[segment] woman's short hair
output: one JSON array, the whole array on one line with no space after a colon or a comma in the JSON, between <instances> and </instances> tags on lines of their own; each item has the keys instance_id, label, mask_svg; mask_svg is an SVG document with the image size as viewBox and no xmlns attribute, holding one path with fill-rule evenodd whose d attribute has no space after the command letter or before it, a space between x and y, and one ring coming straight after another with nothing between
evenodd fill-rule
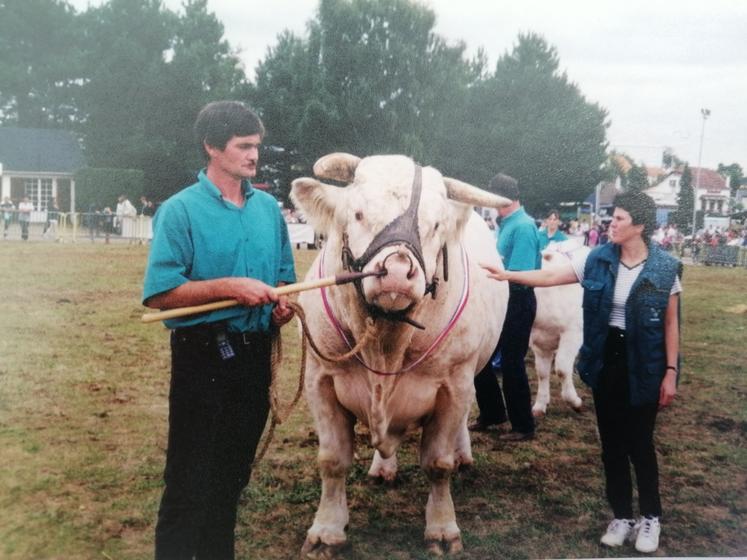
<instances>
[{"instance_id":1,"label":"woman's short hair","mask_svg":"<svg viewBox=\"0 0 747 560\"><path fill-rule=\"evenodd\" d=\"M546 215L546 219L552 217L553 215L558 219L560 219L560 214L558 210L556 209L552 209L548 211Z\"/></svg>"},{"instance_id":2,"label":"woman's short hair","mask_svg":"<svg viewBox=\"0 0 747 560\"><path fill-rule=\"evenodd\" d=\"M263 138L265 131L263 123L257 114L243 103L236 101L216 101L208 104L201 110L196 119L193 130L197 141L204 155L208 157L203 144L223 150L230 139L236 136L248 136L256 134Z\"/></svg>"},{"instance_id":3,"label":"woman's short hair","mask_svg":"<svg viewBox=\"0 0 747 560\"><path fill-rule=\"evenodd\" d=\"M640 191L635 191L618 194L614 200L614 207L627 211L631 216L633 225L643 225L644 227L642 234L644 241L648 242L652 234L657 227L656 220L656 206L654 201L651 197Z\"/></svg>"}]
</instances>

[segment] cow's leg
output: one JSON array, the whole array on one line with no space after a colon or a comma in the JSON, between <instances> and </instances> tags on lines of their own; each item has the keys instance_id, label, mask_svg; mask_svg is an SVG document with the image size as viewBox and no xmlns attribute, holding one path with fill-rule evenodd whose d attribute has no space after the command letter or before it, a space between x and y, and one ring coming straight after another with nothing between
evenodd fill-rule
<instances>
[{"instance_id":1,"label":"cow's leg","mask_svg":"<svg viewBox=\"0 0 747 560\"><path fill-rule=\"evenodd\" d=\"M455 450L462 424L468 412L467 404L471 402L468 390L460 391L459 395L454 394L455 389L451 387L442 387L438 392L433 415L424 426L421 444L421 465L431 483L431 488L426 507L426 518L425 539L428 550L433 554L456 553L462 550L461 534L456 522L455 512L450 490L450 478L456 466Z\"/></svg>"},{"instance_id":2,"label":"cow's leg","mask_svg":"<svg viewBox=\"0 0 747 560\"><path fill-rule=\"evenodd\" d=\"M455 459L457 467L468 467L473 465L474 461L471 450L471 441L468 428L468 411L463 420L460 424L460 428L457 435L457 439L455 451Z\"/></svg>"},{"instance_id":3,"label":"cow's leg","mask_svg":"<svg viewBox=\"0 0 747 560\"><path fill-rule=\"evenodd\" d=\"M307 400L311 404L319 439L318 461L320 468L322 487L320 502L312 525L308 532L301 554L307 558L332 558L346 543L345 528L348 522L345 482L347 472L352 463L354 436L354 419L351 414L342 408L335 395L331 378L324 377L319 381L313 381L306 384Z\"/></svg>"},{"instance_id":4,"label":"cow's leg","mask_svg":"<svg viewBox=\"0 0 747 560\"><path fill-rule=\"evenodd\" d=\"M536 396L532 410L534 417L543 417L546 413L547 407L550 401L550 377L553 361L553 353L537 346L533 344L532 348L535 360L535 369L538 379L538 384Z\"/></svg>"},{"instance_id":5,"label":"cow's leg","mask_svg":"<svg viewBox=\"0 0 747 560\"><path fill-rule=\"evenodd\" d=\"M375 450L371 466L368 472L368 476L374 478L380 478L388 482L392 482L396 477L398 466L396 452L386 459L382 457L378 450Z\"/></svg>"},{"instance_id":6,"label":"cow's leg","mask_svg":"<svg viewBox=\"0 0 747 560\"><path fill-rule=\"evenodd\" d=\"M582 401L575 389L573 378L574 364L577 352L581 345L581 334L561 337L559 346L555 360L555 369L561 377L562 383L562 399L566 402L577 412L581 411Z\"/></svg>"}]
</instances>

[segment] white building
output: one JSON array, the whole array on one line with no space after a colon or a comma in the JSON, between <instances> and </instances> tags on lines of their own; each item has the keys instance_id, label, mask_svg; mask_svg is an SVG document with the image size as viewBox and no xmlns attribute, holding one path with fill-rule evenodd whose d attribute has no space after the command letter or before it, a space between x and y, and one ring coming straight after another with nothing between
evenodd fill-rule
<instances>
[{"instance_id":1,"label":"white building","mask_svg":"<svg viewBox=\"0 0 747 560\"><path fill-rule=\"evenodd\" d=\"M694 167L690 168L692 175L692 186L698 186L696 197L696 209L703 211L706 221L710 218L712 222L719 223L725 220L728 223L730 193L728 181L714 170ZM667 223L669 214L677 209L682 176L682 169L670 170L650 188L645 191L655 202L657 206L657 223L662 224Z\"/></svg>"}]
</instances>

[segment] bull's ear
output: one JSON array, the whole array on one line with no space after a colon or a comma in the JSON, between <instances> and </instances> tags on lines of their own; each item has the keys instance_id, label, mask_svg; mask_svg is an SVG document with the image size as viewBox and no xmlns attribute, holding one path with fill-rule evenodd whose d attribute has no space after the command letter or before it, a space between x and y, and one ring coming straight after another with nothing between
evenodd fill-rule
<instances>
[{"instance_id":1,"label":"bull's ear","mask_svg":"<svg viewBox=\"0 0 747 560\"><path fill-rule=\"evenodd\" d=\"M335 205L339 197L340 188L320 182L312 178L303 177L293 180L290 196L293 202L301 211L317 232L328 232L332 226L335 213Z\"/></svg>"},{"instance_id":2,"label":"bull's ear","mask_svg":"<svg viewBox=\"0 0 747 560\"><path fill-rule=\"evenodd\" d=\"M320 178L333 180L345 183L349 183L353 181L356 169L362 158L348 153L333 153L324 156L317 160L313 167L314 175Z\"/></svg>"},{"instance_id":3,"label":"bull's ear","mask_svg":"<svg viewBox=\"0 0 747 560\"><path fill-rule=\"evenodd\" d=\"M447 195L450 199L474 206L497 208L508 206L513 202L507 198L493 194L461 181L444 176L443 180L447 190Z\"/></svg>"}]
</instances>

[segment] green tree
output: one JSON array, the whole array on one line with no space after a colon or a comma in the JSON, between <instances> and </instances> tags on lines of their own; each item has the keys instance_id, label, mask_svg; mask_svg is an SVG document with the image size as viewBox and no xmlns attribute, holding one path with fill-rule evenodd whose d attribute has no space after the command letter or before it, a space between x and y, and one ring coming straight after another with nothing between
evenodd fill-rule
<instances>
[{"instance_id":1,"label":"green tree","mask_svg":"<svg viewBox=\"0 0 747 560\"><path fill-rule=\"evenodd\" d=\"M514 49L498 60L494 74L479 84L472 95L469 121L465 123L466 133L461 143L469 148L461 154L465 160L464 177L476 184L484 185L493 174L502 171L518 179L523 203L532 211L538 212L562 202L583 200L605 174L603 167L606 157L606 111L596 104L587 101L578 88L559 68L558 52L540 36L532 33L520 35Z\"/></svg>"},{"instance_id":2,"label":"green tree","mask_svg":"<svg viewBox=\"0 0 747 560\"><path fill-rule=\"evenodd\" d=\"M730 197L734 198L744 176L742 167L738 163L734 163L727 165L720 163L719 162L717 170L722 176L729 177L730 183Z\"/></svg>"},{"instance_id":3,"label":"green tree","mask_svg":"<svg viewBox=\"0 0 747 560\"><path fill-rule=\"evenodd\" d=\"M674 220L679 230L683 232L688 231L692 223L693 207L695 199L693 189L693 182L692 173L689 165L685 164L680 181L680 189L677 196L677 210L674 217Z\"/></svg>"},{"instance_id":4,"label":"green tree","mask_svg":"<svg viewBox=\"0 0 747 560\"><path fill-rule=\"evenodd\" d=\"M454 141L446 137L468 87L477 79L476 65L463 60L464 44L450 46L433 32L436 17L430 9L405 0L321 0L316 18L310 22L308 36L303 39L287 32L280 35L277 42L257 69L257 82L252 97L260 108L269 131L268 141L283 146L298 157L295 165L306 168L318 157L328 152L343 150L364 156L379 153L404 153L424 162L437 164L444 155L444 143Z\"/></svg>"},{"instance_id":5,"label":"green tree","mask_svg":"<svg viewBox=\"0 0 747 560\"><path fill-rule=\"evenodd\" d=\"M88 163L95 167L131 168L144 170L145 193L157 199L163 199L194 179L195 172L203 164L191 131L196 114L205 103L222 98L246 98L248 94L245 77L237 58L224 38L224 27L207 8L207 0L189 0L183 4L183 14L179 15L164 8L159 0L112 0L85 13L87 67L90 78L83 89L87 119L84 128Z\"/></svg>"},{"instance_id":6,"label":"green tree","mask_svg":"<svg viewBox=\"0 0 747 560\"><path fill-rule=\"evenodd\" d=\"M80 118L76 98L82 76L80 33L74 10L67 3L57 0L0 0L0 122L24 127L47 128L69 126Z\"/></svg>"},{"instance_id":7,"label":"green tree","mask_svg":"<svg viewBox=\"0 0 747 560\"><path fill-rule=\"evenodd\" d=\"M643 166L641 166L634 164L628 171L626 175L626 186L627 190L635 192L645 190L649 187L647 169Z\"/></svg>"}]
</instances>

